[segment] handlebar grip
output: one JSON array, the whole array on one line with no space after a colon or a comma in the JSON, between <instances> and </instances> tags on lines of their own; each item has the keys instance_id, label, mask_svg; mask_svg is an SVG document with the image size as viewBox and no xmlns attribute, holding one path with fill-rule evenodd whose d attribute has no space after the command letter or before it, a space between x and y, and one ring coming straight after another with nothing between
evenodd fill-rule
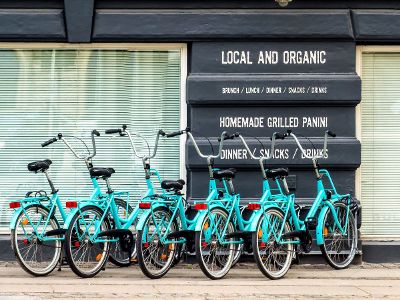
<instances>
[{"instance_id":1,"label":"handlebar grip","mask_svg":"<svg viewBox=\"0 0 400 300\"><path fill-rule=\"evenodd\" d=\"M336 137L336 134L333 132L329 130L328 129L327 134L332 137Z\"/></svg>"},{"instance_id":2,"label":"handlebar grip","mask_svg":"<svg viewBox=\"0 0 400 300\"><path fill-rule=\"evenodd\" d=\"M168 138L173 137L183 134L185 131L183 130L182 130L168 134L164 135Z\"/></svg>"},{"instance_id":3,"label":"handlebar grip","mask_svg":"<svg viewBox=\"0 0 400 300\"><path fill-rule=\"evenodd\" d=\"M109 130L105 130L105 134L113 134L120 133L123 131L120 129L107 129Z\"/></svg>"},{"instance_id":4,"label":"handlebar grip","mask_svg":"<svg viewBox=\"0 0 400 300\"><path fill-rule=\"evenodd\" d=\"M45 142L40 145L43 147L45 147L57 141L57 138L53 137L55 138L52 138Z\"/></svg>"},{"instance_id":5,"label":"handlebar grip","mask_svg":"<svg viewBox=\"0 0 400 300\"><path fill-rule=\"evenodd\" d=\"M231 134L226 134L223 139L224 140L233 139L238 135L234 134L229 135ZM218 138L218 141L221 142L221 138Z\"/></svg>"},{"instance_id":6,"label":"handlebar grip","mask_svg":"<svg viewBox=\"0 0 400 300\"><path fill-rule=\"evenodd\" d=\"M97 130L93 130L92 133L93 135L100 136L100 134Z\"/></svg>"},{"instance_id":7,"label":"handlebar grip","mask_svg":"<svg viewBox=\"0 0 400 300\"><path fill-rule=\"evenodd\" d=\"M275 138L275 139L279 139L284 140L285 138L286 136L287 138L287 134L276 133L274 134ZM272 136L271 139L272 141Z\"/></svg>"}]
</instances>

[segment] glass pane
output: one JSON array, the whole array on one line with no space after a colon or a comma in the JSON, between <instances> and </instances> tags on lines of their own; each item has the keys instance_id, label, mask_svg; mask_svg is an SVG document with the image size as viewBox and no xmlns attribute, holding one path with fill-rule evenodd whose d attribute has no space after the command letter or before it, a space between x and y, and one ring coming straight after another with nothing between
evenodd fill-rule
<instances>
[{"instance_id":1,"label":"glass pane","mask_svg":"<svg viewBox=\"0 0 400 300\"><path fill-rule=\"evenodd\" d=\"M374 236L400 237L400 203L398 199L400 192L400 163L398 156L400 145L400 71L400 53L372 53L363 55L363 71L362 114L362 191L361 198L363 210L362 214L363 220L362 231L363 235Z\"/></svg>"},{"instance_id":2,"label":"glass pane","mask_svg":"<svg viewBox=\"0 0 400 300\"><path fill-rule=\"evenodd\" d=\"M88 172L83 161L77 160L61 141L42 149L40 144L60 132L82 153L86 151L84 146L79 140L69 137L74 136L85 141L91 150L90 131L96 128L102 135L96 139L98 153L93 161L95 167L113 167L116 171L110 181L114 190L131 191L131 201L137 201L146 188L143 169L141 161L133 156L128 139L119 137L113 138L104 134L104 129L119 128L123 124L127 125L131 132L138 132L147 137L150 149L154 144L155 133L161 128L168 132L180 129L180 51L70 50L0 50L0 131L0 226L7 227L12 211L8 207L8 202L23 197L27 191L43 189L50 192L45 176L28 172L27 163L37 160L50 159L54 162L48 171L63 201L69 197L84 197L89 195L92 189ZM162 140L156 157L152 162L152 167L158 167L164 178L177 179L179 175L180 158L179 153L179 138ZM141 151L148 151L148 147L142 142L138 142Z\"/></svg>"}]
</instances>

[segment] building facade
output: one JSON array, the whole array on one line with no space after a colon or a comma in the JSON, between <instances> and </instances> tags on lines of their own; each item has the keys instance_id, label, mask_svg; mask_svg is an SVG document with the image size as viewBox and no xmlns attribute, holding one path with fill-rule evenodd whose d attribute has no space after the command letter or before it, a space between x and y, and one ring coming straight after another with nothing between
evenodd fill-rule
<instances>
[{"instance_id":1,"label":"building facade","mask_svg":"<svg viewBox=\"0 0 400 300\"><path fill-rule=\"evenodd\" d=\"M4 166L0 171L2 181L0 214L4 237L0 247L7 247L8 199L23 195L28 189L46 182L27 173L26 165L29 161L49 157L53 159L52 173L65 196L82 194L88 189L83 180L84 167L60 146L47 150L40 149L40 143L59 132L80 137L88 136L91 129L105 129L125 123L131 128L149 136L157 129L174 130L188 126L199 137L204 151L210 149L208 141L200 137L210 137L214 148L218 146L217 137L222 131L239 132L248 137L255 154L266 154L272 133L291 129L304 139L308 153L317 153L323 148L323 132L330 129L338 136L329 140L328 155L320 164L331 170L338 191L349 192L358 199L362 207L357 217L361 235L360 252L366 261L400 261L397 241L400 237L399 165L398 152L400 104L400 1L315 1L293 0L283 7L273 0L255 1L196 1L26 0L22 1L1 1L0 6L0 116L0 159ZM184 176L187 181L188 199L202 198L207 194L207 174L205 161L198 157L190 143L177 139L167 141L154 163L169 176ZM316 190L310 161L302 157L291 140L278 143L270 166L285 166L290 168L289 187L296 195L304 210L311 203ZM244 202L261 196L261 179L257 161L252 161L239 141L231 141L216 164L222 167L234 167L239 170L235 185ZM132 157L126 154L127 142L99 140L98 164L116 167L117 173L114 183L121 188L140 190L140 162L132 163ZM132 176L133 185L126 181L127 176Z\"/></svg>"}]
</instances>

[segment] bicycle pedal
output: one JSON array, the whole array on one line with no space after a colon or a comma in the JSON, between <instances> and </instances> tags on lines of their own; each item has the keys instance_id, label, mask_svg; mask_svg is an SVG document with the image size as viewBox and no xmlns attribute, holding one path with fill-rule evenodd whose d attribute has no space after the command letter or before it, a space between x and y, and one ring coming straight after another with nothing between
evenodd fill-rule
<instances>
[{"instance_id":1,"label":"bicycle pedal","mask_svg":"<svg viewBox=\"0 0 400 300\"><path fill-rule=\"evenodd\" d=\"M294 259L293 259L295 264L300 265L300 261L301 263L300 258L300 257L298 253L295 253Z\"/></svg>"},{"instance_id":2,"label":"bicycle pedal","mask_svg":"<svg viewBox=\"0 0 400 300\"><path fill-rule=\"evenodd\" d=\"M138 259L136 258L132 258L130 261L132 265L134 265L138 263Z\"/></svg>"},{"instance_id":3,"label":"bicycle pedal","mask_svg":"<svg viewBox=\"0 0 400 300\"><path fill-rule=\"evenodd\" d=\"M317 224L317 220L314 216L314 218L308 218L305 222L305 224L308 230L314 230L316 228Z\"/></svg>"},{"instance_id":4,"label":"bicycle pedal","mask_svg":"<svg viewBox=\"0 0 400 300\"><path fill-rule=\"evenodd\" d=\"M67 230L68 229L58 228L60 229L56 229L48 231L43 235L46 236L52 236L61 235L65 235L65 234Z\"/></svg>"},{"instance_id":5,"label":"bicycle pedal","mask_svg":"<svg viewBox=\"0 0 400 300\"><path fill-rule=\"evenodd\" d=\"M177 239L184 238L187 240L194 240L195 231L191 230L179 230L181 231L176 231L168 234L167 237L167 239Z\"/></svg>"},{"instance_id":6,"label":"bicycle pedal","mask_svg":"<svg viewBox=\"0 0 400 300\"><path fill-rule=\"evenodd\" d=\"M61 266L69 266L67 259L63 257L62 261L61 262Z\"/></svg>"},{"instance_id":7,"label":"bicycle pedal","mask_svg":"<svg viewBox=\"0 0 400 300\"><path fill-rule=\"evenodd\" d=\"M296 231L291 231L286 233L282 235L282 239L286 239L297 238L302 239L303 236L306 235L306 231L302 230L294 230Z\"/></svg>"},{"instance_id":8,"label":"bicycle pedal","mask_svg":"<svg viewBox=\"0 0 400 300\"><path fill-rule=\"evenodd\" d=\"M250 237L252 233L248 231L236 231L229 233L225 235L226 240L227 239L234 238L246 238Z\"/></svg>"}]
</instances>

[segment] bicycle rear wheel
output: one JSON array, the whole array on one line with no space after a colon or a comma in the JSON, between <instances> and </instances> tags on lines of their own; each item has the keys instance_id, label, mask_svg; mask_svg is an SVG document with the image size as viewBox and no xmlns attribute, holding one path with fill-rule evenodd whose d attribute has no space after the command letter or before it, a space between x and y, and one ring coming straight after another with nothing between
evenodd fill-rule
<instances>
[{"instance_id":1,"label":"bicycle rear wheel","mask_svg":"<svg viewBox=\"0 0 400 300\"><path fill-rule=\"evenodd\" d=\"M57 265L61 254L62 240L53 240L45 241L39 236L43 233L60 228L59 224L53 213L53 215L49 217L49 211L41 205L33 205L20 212L15 225L15 229L11 230L11 243L17 260L21 267L28 273L35 276L45 276L52 272ZM50 238L62 238L62 236L53 236Z\"/></svg>"},{"instance_id":2,"label":"bicycle rear wheel","mask_svg":"<svg viewBox=\"0 0 400 300\"><path fill-rule=\"evenodd\" d=\"M252 235L253 254L256 262L261 272L270 279L279 279L285 276L290 268L291 264L294 247L293 243L281 244L276 241L276 237L279 237L283 226L283 234L290 231L290 225L287 221L283 225L284 215L280 210L273 208L269 208L260 218L258 222L256 231Z\"/></svg>"},{"instance_id":3,"label":"bicycle rear wheel","mask_svg":"<svg viewBox=\"0 0 400 300\"><path fill-rule=\"evenodd\" d=\"M195 241L196 257L200 267L204 274L211 279L221 279L230 271L234 256L235 245L230 243L222 244L221 241L232 241L224 239L223 232L228 223L226 234L234 232L234 224L228 219L228 215L226 211L220 208L213 208L203 221L201 232L196 232Z\"/></svg>"},{"instance_id":4,"label":"bicycle rear wheel","mask_svg":"<svg viewBox=\"0 0 400 300\"><path fill-rule=\"evenodd\" d=\"M136 245L139 265L143 273L148 277L152 279L162 278L169 270L171 268L175 258L175 252L177 245L175 244L164 244L162 241L166 234L172 233L178 230L178 225L176 221L171 222L171 212L166 208L161 207L154 209L152 213L148 215L144 223L143 229L138 231Z\"/></svg>"},{"instance_id":5,"label":"bicycle rear wheel","mask_svg":"<svg viewBox=\"0 0 400 300\"><path fill-rule=\"evenodd\" d=\"M348 267L355 257L357 246L357 231L353 214L349 210L346 204L339 202L335 202L334 207L337 215L337 219L342 228L346 228L347 223L347 231L343 234L338 228L331 210L328 209L323 219L323 230L324 244L320 245L321 252L330 266L336 269L343 269Z\"/></svg>"},{"instance_id":6,"label":"bicycle rear wheel","mask_svg":"<svg viewBox=\"0 0 400 300\"><path fill-rule=\"evenodd\" d=\"M76 213L73 217L65 237L65 254L70 267L76 275L85 278L93 277L100 272L107 261L109 254L109 242L92 242L90 239L99 225L100 229L100 232L111 229L111 227L107 217L101 220L104 213L100 208L93 206L86 206Z\"/></svg>"}]
</instances>

